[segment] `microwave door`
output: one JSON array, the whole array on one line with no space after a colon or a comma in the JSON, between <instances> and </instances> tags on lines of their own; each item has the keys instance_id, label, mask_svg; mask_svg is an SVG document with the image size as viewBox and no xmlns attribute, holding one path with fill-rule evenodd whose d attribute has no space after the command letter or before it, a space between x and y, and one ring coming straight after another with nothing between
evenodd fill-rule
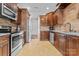
<instances>
[{"instance_id":1,"label":"microwave door","mask_svg":"<svg viewBox=\"0 0 79 59\"><path fill-rule=\"evenodd\" d=\"M7 17L11 19L15 19L15 14L8 9L4 7L3 6L3 10L2 15Z\"/></svg>"}]
</instances>

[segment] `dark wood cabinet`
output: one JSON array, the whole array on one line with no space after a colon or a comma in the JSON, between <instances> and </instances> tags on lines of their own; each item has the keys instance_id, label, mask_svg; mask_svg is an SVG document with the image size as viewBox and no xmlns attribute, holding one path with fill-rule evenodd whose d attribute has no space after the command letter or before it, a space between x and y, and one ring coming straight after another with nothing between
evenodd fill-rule
<instances>
[{"instance_id":1,"label":"dark wood cabinet","mask_svg":"<svg viewBox=\"0 0 79 59\"><path fill-rule=\"evenodd\" d=\"M40 18L40 26L48 26L47 21L46 15L41 15Z\"/></svg>"},{"instance_id":2,"label":"dark wood cabinet","mask_svg":"<svg viewBox=\"0 0 79 59\"><path fill-rule=\"evenodd\" d=\"M79 56L79 38L78 36L68 35L67 36L67 50L68 54L67 52L66 55L74 56L78 56L77 55Z\"/></svg>"},{"instance_id":3,"label":"dark wood cabinet","mask_svg":"<svg viewBox=\"0 0 79 59\"><path fill-rule=\"evenodd\" d=\"M59 45L59 50L64 56L66 52L66 35L64 34L60 34L59 32L59 36L58 43L59 41L58 47Z\"/></svg>"},{"instance_id":4,"label":"dark wood cabinet","mask_svg":"<svg viewBox=\"0 0 79 59\"><path fill-rule=\"evenodd\" d=\"M18 16L17 23L20 27L21 30L24 31L24 40L23 40L25 45L26 41L27 43L26 39L27 40L26 38L27 34L26 36L27 32L27 27L28 29L27 24L28 19L29 20L30 15L27 9L23 8L18 8Z\"/></svg>"},{"instance_id":5,"label":"dark wood cabinet","mask_svg":"<svg viewBox=\"0 0 79 59\"><path fill-rule=\"evenodd\" d=\"M55 32L54 37L55 35L54 42L54 46L64 55L65 55L66 49L66 35L65 35Z\"/></svg>"},{"instance_id":6,"label":"dark wood cabinet","mask_svg":"<svg viewBox=\"0 0 79 59\"><path fill-rule=\"evenodd\" d=\"M78 36L68 35L59 33L55 33L55 36L54 41L55 39L54 43L55 41L54 45L63 55L68 56L79 56L79 37Z\"/></svg>"},{"instance_id":7,"label":"dark wood cabinet","mask_svg":"<svg viewBox=\"0 0 79 59\"><path fill-rule=\"evenodd\" d=\"M47 31L41 31L40 34L40 40L43 41L48 41L49 39L49 32Z\"/></svg>"},{"instance_id":8,"label":"dark wood cabinet","mask_svg":"<svg viewBox=\"0 0 79 59\"><path fill-rule=\"evenodd\" d=\"M47 25L49 26L53 26L53 12L51 12L46 15L47 21Z\"/></svg>"},{"instance_id":9,"label":"dark wood cabinet","mask_svg":"<svg viewBox=\"0 0 79 59\"><path fill-rule=\"evenodd\" d=\"M0 36L0 56L9 56L9 35L3 35L5 36Z\"/></svg>"},{"instance_id":10,"label":"dark wood cabinet","mask_svg":"<svg viewBox=\"0 0 79 59\"><path fill-rule=\"evenodd\" d=\"M57 22L58 20L58 16L56 15L54 15L53 24L54 26L58 24Z\"/></svg>"},{"instance_id":11,"label":"dark wood cabinet","mask_svg":"<svg viewBox=\"0 0 79 59\"><path fill-rule=\"evenodd\" d=\"M59 41L58 43L59 36L57 32L55 32L54 35L54 46L58 49L59 49L59 45L58 47Z\"/></svg>"}]
</instances>

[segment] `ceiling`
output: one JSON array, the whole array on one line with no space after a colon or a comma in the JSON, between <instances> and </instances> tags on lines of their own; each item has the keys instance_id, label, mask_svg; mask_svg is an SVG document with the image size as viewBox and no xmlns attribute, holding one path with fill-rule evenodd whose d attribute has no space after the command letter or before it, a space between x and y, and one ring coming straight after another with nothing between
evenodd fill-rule
<instances>
[{"instance_id":1,"label":"ceiling","mask_svg":"<svg viewBox=\"0 0 79 59\"><path fill-rule=\"evenodd\" d=\"M58 3L20 3L17 5L21 8L27 8L31 16L31 17L35 18L39 16L40 15L42 15L55 10L56 8L56 4Z\"/></svg>"}]
</instances>

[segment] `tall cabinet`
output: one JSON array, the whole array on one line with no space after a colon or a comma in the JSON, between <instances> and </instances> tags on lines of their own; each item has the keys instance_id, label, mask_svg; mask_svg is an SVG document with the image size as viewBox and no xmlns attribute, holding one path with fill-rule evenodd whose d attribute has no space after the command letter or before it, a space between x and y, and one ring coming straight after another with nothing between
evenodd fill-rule
<instances>
[{"instance_id":1,"label":"tall cabinet","mask_svg":"<svg viewBox=\"0 0 79 59\"><path fill-rule=\"evenodd\" d=\"M27 41L26 37L27 39L26 35L27 37L27 20L29 20L29 15L30 17L28 10L23 8L18 8L18 18L17 23L20 27L23 32L24 30L24 38L23 42L25 43L23 43L24 45Z\"/></svg>"}]
</instances>

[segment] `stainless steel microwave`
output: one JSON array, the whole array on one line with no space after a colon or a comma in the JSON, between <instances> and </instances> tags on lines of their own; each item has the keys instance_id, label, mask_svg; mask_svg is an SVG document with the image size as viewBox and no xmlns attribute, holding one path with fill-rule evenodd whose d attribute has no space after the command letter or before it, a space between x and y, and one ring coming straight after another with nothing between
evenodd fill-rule
<instances>
[{"instance_id":1,"label":"stainless steel microwave","mask_svg":"<svg viewBox=\"0 0 79 59\"><path fill-rule=\"evenodd\" d=\"M17 13L13 11L13 10L9 8L3 3L1 3L0 6L0 15L1 17L5 17L13 20L16 20L17 16Z\"/></svg>"}]
</instances>

